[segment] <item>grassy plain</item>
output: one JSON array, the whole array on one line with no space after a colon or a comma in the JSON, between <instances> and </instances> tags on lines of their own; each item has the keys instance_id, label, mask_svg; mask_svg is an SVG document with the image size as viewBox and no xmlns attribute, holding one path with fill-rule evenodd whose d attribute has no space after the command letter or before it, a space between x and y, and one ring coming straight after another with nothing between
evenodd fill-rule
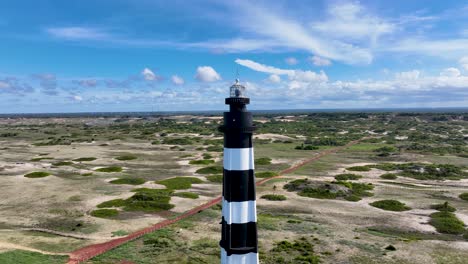
<instances>
[{"instance_id":1,"label":"grassy plain","mask_svg":"<svg viewBox=\"0 0 468 264\"><path fill-rule=\"evenodd\" d=\"M468 203L465 199L468 186L468 114L364 113L322 113L286 116L276 115L256 116L255 152L256 168L259 178L274 176L280 171L326 150L366 136L373 137L336 153L328 155L291 173L257 188L259 242L261 263L350 263L461 263L468 258ZM60 118L36 118L0 119L0 263L65 263L65 257L51 253L66 253L83 246L110 240L118 234L124 235L177 215L221 194L222 170L222 136L216 129L220 121L218 116L156 116L152 117ZM88 261L88 263L218 263L221 210L216 206L157 232L145 236ZM286 184L307 178L307 189L284 189ZM372 202L396 200L405 205L386 202L383 207L400 210L389 211L373 207ZM326 200L317 191L319 186L326 186ZM451 211L440 211L446 201L450 204Z\"/></svg>"}]
</instances>

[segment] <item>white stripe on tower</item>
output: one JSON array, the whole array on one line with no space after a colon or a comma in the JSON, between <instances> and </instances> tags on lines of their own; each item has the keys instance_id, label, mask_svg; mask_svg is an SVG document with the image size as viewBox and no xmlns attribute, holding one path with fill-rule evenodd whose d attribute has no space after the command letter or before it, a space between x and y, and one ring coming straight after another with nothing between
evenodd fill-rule
<instances>
[{"instance_id":1,"label":"white stripe on tower","mask_svg":"<svg viewBox=\"0 0 468 264\"><path fill-rule=\"evenodd\" d=\"M224 169L229 170L243 171L250 170L254 170L253 148L224 148L224 156L223 161L224 165Z\"/></svg>"},{"instance_id":2,"label":"white stripe on tower","mask_svg":"<svg viewBox=\"0 0 468 264\"><path fill-rule=\"evenodd\" d=\"M222 205L222 214L227 224L241 224L251 222L257 222L256 211L256 201L234 202L227 202L223 196Z\"/></svg>"},{"instance_id":3,"label":"white stripe on tower","mask_svg":"<svg viewBox=\"0 0 468 264\"><path fill-rule=\"evenodd\" d=\"M259 263L258 254L259 253L250 253L239 255L232 255L228 256L226 251L222 248L221 251L221 263L238 264L250 264Z\"/></svg>"}]
</instances>

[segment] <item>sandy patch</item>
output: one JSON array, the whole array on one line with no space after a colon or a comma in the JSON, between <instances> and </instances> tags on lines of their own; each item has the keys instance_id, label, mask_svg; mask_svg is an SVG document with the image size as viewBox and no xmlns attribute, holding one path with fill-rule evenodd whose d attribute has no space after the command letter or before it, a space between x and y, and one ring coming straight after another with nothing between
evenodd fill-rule
<instances>
[{"instance_id":1,"label":"sandy patch","mask_svg":"<svg viewBox=\"0 0 468 264\"><path fill-rule=\"evenodd\" d=\"M265 139L282 140L292 140L293 138L284 135L276 134L266 133L268 134L262 134L254 135L254 139L260 139L265 140Z\"/></svg>"}]
</instances>

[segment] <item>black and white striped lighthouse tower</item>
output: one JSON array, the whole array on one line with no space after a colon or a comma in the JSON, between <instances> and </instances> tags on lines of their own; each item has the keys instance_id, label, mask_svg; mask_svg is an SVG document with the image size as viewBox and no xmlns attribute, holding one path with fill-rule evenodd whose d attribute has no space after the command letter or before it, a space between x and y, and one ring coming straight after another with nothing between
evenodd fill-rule
<instances>
[{"instance_id":1,"label":"black and white striped lighthouse tower","mask_svg":"<svg viewBox=\"0 0 468 264\"><path fill-rule=\"evenodd\" d=\"M221 248L221 264L258 264L257 229L256 202L254 167L254 156L252 140L252 135L255 128L253 125L252 114L246 110L246 105L250 102L249 98L245 97L245 87L240 84L238 78L230 88L230 97L225 99L225 103L230 105L230 111L224 113L224 124L220 127L220 131L224 133L224 157L223 188L222 211L222 232L220 244Z\"/></svg>"}]
</instances>

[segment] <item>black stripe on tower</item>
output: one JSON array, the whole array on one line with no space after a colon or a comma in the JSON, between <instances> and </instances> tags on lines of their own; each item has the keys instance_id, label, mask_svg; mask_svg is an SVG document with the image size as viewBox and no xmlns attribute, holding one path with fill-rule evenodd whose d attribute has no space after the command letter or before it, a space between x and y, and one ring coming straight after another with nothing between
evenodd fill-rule
<instances>
[{"instance_id":1,"label":"black stripe on tower","mask_svg":"<svg viewBox=\"0 0 468 264\"><path fill-rule=\"evenodd\" d=\"M253 170L241 171L231 171L224 169L223 186L223 196L225 201L232 202L236 202L253 201L256 199L255 195L255 183L254 172Z\"/></svg>"},{"instance_id":2,"label":"black stripe on tower","mask_svg":"<svg viewBox=\"0 0 468 264\"><path fill-rule=\"evenodd\" d=\"M251 222L240 224L227 224L223 216L222 221L222 238L220 244L226 251L227 255L237 254L258 253L257 240L257 222Z\"/></svg>"}]
</instances>

